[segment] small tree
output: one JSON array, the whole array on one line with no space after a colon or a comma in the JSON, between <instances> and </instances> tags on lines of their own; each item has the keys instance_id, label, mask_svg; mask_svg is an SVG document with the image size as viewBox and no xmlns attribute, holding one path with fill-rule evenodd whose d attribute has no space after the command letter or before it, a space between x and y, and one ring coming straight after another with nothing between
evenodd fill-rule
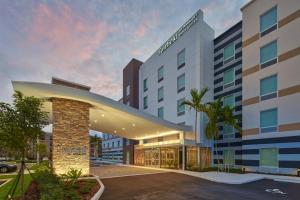
<instances>
[{"instance_id":1,"label":"small tree","mask_svg":"<svg viewBox=\"0 0 300 200\"><path fill-rule=\"evenodd\" d=\"M206 105L202 103L203 96L210 90L206 87L199 91L196 89L191 89L190 94L192 98L191 100L187 100L182 103L182 105L186 105L190 108L188 109L194 109L195 111L195 126L194 130L195 142L197 145L197 129L198 113L201 112L206 112ZM200 167L202 167L201 163L200 162Z\"/></svg>"},{"instance_id":2,"label":"small tree","mask_svg":"<svg viewBox=\"0 0 300 200\"><path fill-rule=\"evenodd\" d=\"M33 97L25 97L22 93L17 91L13 96L13 104L11 105L1 102L0 105L0 132L1 144L7 149L15 153L20 155L21 159L21 167L17 177L16 181L8 195L13 195L20 178L21 180L21 187L22 199L24 199L24 176L25 160L25 156L27 151L30 147L30 143L35 140L42 133L42 129L48 124L47 113L42 110L43 100Z\"/></svg>"}]
</instances>

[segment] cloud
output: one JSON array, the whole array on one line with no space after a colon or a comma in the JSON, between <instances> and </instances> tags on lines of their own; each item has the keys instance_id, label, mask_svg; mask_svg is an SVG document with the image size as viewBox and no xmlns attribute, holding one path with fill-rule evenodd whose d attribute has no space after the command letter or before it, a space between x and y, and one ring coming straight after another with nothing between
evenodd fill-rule
<instances>
[{"instance_id":1,"label":"cloud","mask_svg":"<svg viewBox=\"0 0 300 200\"><path fill-rule=\"evenodd\" d=\"M152 11L147 15L142 16L139 25L134 33L134 37L135 36L139 38L140 38L144 37L149 30L149 29L157 27L160 22L160 15L159 11L155 10L153 11Z\"/></svg>"},{"instance_id":2,"label":"cloud","mask_svg":"<svg viewBox=\"0 0 300 200\"><path fill-rule=\"evenodd\" d=\"M32 23L29 28L27 46L36 47L37 53L43 52L47 63L54 66L67 67L71 67L75 64L85 61L91 58L97 48L101 47L101 44L111 30L105 21L88 19L77 13L68 5L62 4L59 8L54 10L53 8L43 3L39 3L34 7L33 12Z\"/></svg>"}]
</instances>

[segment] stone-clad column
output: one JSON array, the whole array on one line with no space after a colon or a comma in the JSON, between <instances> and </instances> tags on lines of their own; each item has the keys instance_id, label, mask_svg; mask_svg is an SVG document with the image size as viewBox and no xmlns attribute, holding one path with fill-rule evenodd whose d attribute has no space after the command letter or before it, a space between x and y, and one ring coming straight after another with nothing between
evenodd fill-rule
<instances>
[{"instance_id":1,"label":"stone-clad column","mask_svg":"<svg viewBox=\"0 0 300 200\"><path fill-rule=\"evenodd\" d=\"M67 172L71 168L77 169L81 169L83 174L89 174L89 166L90 162L89 157L90 148L89 141L89 112L90 104L73 100L57 98L52 98L53 124L53 143L52 162L54 170L56 174L62 174Z\"/></svg>"}]
</instances>

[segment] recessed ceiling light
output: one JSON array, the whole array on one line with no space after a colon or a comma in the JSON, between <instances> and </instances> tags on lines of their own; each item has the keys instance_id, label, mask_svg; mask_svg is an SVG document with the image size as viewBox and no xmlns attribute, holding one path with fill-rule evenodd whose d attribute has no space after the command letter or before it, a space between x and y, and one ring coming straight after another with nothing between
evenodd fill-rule
<instances>
[{"instance_id":1,"label":"recessed ceiling light","mask_svg":"<svg viewBox=\"0 0 300 200\"><path fill-rule=\"evenodd\" d=\"M97 123L97 120L94 120L95 123Z\"/></svg>"},{"instance_id":2,"label":"recessed ceiling light","mask_svg":"<svg viewBox=\"0 0 300 200\"><path fill-rule=\"evenodd\" d=\"M103 114L100 116L104 117L106 115Z\"/></svg>"},{"instance_id":3,"label":"recessed ceiling light","mask_svg":"<svg viewBox=\"0 0 300 200\"><path fill-rule=\"evenodd\" d=\"M122 130L125 130L125 128L122 128Z\"/></svg>"},{"instance_id":4,"label":"recessed ceiling light","mask_svg":"<svg viewBox=\"0 0 300 200\"><path fill-rule=\"evenodd\" d=\"M134 122L132 125L134 128L136 126Z\"/></svg>"},{"instance_id":5,"label":"recessed ceiling light","mask_svg":"<svg viewBox=\"0 0 300 200\"><path fill-rule=\"evenodd\" d=\"M115 131L114 129L114 133L117 133L116 129Z\"/></svg>"}]
</instances>

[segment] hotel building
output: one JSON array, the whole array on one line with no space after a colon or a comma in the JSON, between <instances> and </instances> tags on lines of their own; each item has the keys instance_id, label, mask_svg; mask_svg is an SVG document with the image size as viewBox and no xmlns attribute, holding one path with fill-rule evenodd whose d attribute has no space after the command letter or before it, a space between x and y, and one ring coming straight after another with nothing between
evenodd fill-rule
<instances>
[{"instance_id":1,"label":"hotel building","mask_svg":"<svg viewBox=\"0 0 300 200\"><path fill-rule=\"evenodd\" d=\"M235 117L239 119L239 126L242 127L241 118L242 120L242 20L214 39L214 99L222 99L223 105L227 105L235 108L234 113ZM220 123L220 128L221 132L219 140L216 141L215 145L218 145L218 156L214 150L214 164L220 163L227 165L230 167L240 167L242 164L242 138L241 134L230 126Z\"/></svg>"},{"instance_id":2,"label":"hotel building","mask_svg":"<svg viewBox=\"0 0 300 200\"><path fill-rule=\"evenodd\" d=\"M200 90L205 87L213 88L212 74L213 72L213 47L214 31L203 19L203 12L199 10L183 25L148 59L141 65L139 72L139 109L145 112L164 120L181 125L185 125L195 127L195 111L187 108L180 104L185 100L190 99L190 90L194 88ZM136 146L136 164L157 167L166 167L176 162L175 166L179 166L181 161L182 149L183 137L176 133L159 137L149 137L139 141L139 145ZM203 114L201 114L197 121L196 140L196 145L193 137L193 142L186 146L187 156L187 163L191 162L196 163L200 153L194 146L201 147L211 145L205 140L203 128L204 126ZM212 100L212 93L208 93L204 100L206 102Z\"/></svg>"},{"instance_id":3,"label":"hotel building","mask_svg":"<svg viewBox=\"0 0 300 200\"><path fill-rule=\"evenodd\" d=\"M255 172L295 174L300 170L300 92L300 19L300 4L298 0L253 0L241 8L243 19L216 38L214 36L214 31L203 19L203 12L199 10L171 36L168 40L143 63L133 58L123 71L123 101L119 102L91 92L89 87L57 79L50 84L13 81L14 90L22 91L25 95L40 97L48 100L45 104L46 110L54 115L49 117L53 122L53 165L57 173L63 173L67 164L74 164L74 159L80 160L76 163L78 169L84 169L84 173L89 173L89 158L86 154L89 141L81 135L87 134L90 129L119 136L123 138L114 138L107 148L118 149L118 160L137 165L156 167L169 167L186 169L186 165L203 165L203 147L210 147L210 155L214 147L218 147L218 152L211 156L214 160L220 158L222 164ZM234 115L239 118L242 129L242 135L233 129L220 123L221 134L219 139L213 143L205 138L204 130L207 118L201 113L196 122L195 111L180 104L184 101L190 99L190 90L194 88L199 90L208 86L210 90L205 97L204 103L221 97L223 105L235 106ZM74 129L79 123L83 129ZM210 160L208 165L215 163ZM66 142L60 139L67 138ZM104 155L106 144L103 148Z\"/></svg>"},{"instance_id":4,"label":"hotel building","mask_svg":"<svg viewBox=\"0 0 300 200\"><path fill-rule=\"evenodd\" d=\"M242 151L243 165L247 171L255 171L271 173L280 173L295 174L300 167L300 108L299 104L300 100L300 36L300 2L297 0L288 0L284 1L272 0L267 1L255 0L250 2L241 8L243 19L243 134Z\"/></svg>"}]
</instances>

